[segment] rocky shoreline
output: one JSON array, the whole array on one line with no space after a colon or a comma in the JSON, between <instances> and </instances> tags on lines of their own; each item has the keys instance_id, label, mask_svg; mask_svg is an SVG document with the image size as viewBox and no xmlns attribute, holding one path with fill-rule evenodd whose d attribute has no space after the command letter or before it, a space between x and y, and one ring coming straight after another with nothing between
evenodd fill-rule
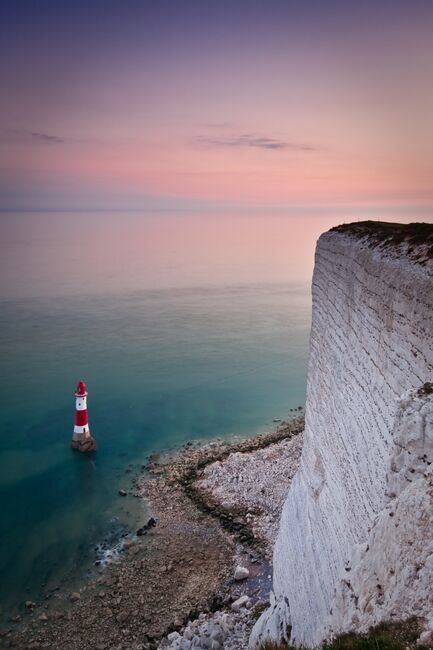
<instances>
[{"instance_id":1,"label":"rocky shoreline","mask_svg":"<svg viewBox=\"0 0 433 650\"><path fill-rule=\"evenodd\" d=\"M72 594L55 593L46 602L30 604L11 620L11 625L0 631L1 646L34 650L45 648L76 650L149 650L153 648L226 648L245 649L252 624L267 600L271 584L271 550L285 494L299 461L302 445L303 417L298 417L280 424L276 430L245 439L219 440L203 445L188 443L173 455L150 457L145 473L133 478L131 496L145 499L154 521L145 525L126 541L126 558L99 570L100 574Z\"/></svg>"}]
</instances>

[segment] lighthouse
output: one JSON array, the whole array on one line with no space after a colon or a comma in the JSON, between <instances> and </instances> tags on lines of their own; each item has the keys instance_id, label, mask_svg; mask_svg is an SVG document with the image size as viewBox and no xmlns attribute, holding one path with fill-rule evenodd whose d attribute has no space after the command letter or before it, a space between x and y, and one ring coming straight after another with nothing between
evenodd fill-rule
<instances>
[{"instance_id":1,"label":"lighthouse","mask_svg":"<svg viewBox=\"0 0 433 650\"><path fill-rule=\"evenodd\" d=\"M96 442L90 433L88 421L87 406L87 396L88 394L86 385L84 381L80 380L75 391L76 404L74 429L72 439L72 448L84 452L92 451L96 449Z\"/></svg>"}]
</instances>

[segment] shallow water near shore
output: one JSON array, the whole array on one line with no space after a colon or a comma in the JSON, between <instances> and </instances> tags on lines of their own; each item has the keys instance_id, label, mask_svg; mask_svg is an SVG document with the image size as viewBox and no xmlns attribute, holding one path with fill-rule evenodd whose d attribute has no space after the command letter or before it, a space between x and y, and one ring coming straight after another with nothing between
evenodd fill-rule
<instances>
[{"instance_id":1,"label":"shallow water near shore","mask_svg":"<svg viewBox=\"0 0 433 650\"><path fill-rule=\"evenodd\" d=\"M149 288L126 287L87 287L84 294L65 286L64 296L58 291L59 275L43 267L41 241L34 273L40 268L48 279L53 274L53 283L43 295L2 295L0 323L0 347L2 386L0 397L0 496L3 510L0 522L0 596L3 614L9 614L19 602L40 597L40 590L76 580L96 561L95 545L105 539L114 544L121 534L142 524L146 516L141 501L117 496L119 488L129 489L132 478L149 453L175 447L190 440L251 433L271 428L273 418L285 418L290 409L304 403L310 311L309 284L285 282L220 282L205 285ZM73 453L69 446L73 423L75 383L82 377L88 382L90 428L98 443L98 451L90 457ZM22 255L22 239L16 250Z\"/></svg>"}]
</instances>

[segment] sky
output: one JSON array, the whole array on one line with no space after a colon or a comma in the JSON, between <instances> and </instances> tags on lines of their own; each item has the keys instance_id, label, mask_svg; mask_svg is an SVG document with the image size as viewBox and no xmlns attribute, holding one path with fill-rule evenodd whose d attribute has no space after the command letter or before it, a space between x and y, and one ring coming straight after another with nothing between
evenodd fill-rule
<instances>
[{"instance_id":1,"label":"sky","mask_svg":"<svg viewBox=\"0 0 433 650\"><path fill-rule=\"evenodd\" d=\"M109 0L89 2L2 0L0 7L0 210L221 210L242 211L359 210L364 213L433 215L433 2L429 0L292 0L200 0Z\"/></svg>"}]
</instances>

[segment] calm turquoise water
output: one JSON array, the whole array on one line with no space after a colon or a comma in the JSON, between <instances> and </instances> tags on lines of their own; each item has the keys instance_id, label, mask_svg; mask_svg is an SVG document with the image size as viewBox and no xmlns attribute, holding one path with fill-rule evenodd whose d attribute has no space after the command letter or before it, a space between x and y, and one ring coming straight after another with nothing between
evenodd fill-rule
<instances>
[{"instance_id":1,"label":"calm turquoise water","mask_svg":"<svg viewBox=\"0 0 433 650\"><path fill-rule=\"evenodd\" d=\"M42 217L34 217L27 231L20 226L19 238L10 220L6 239L9 256L14 249L18 274L5 283L0 314L0 378L0 482L2 513L0 520L0 594L4 613L27 598L37 598L40 588L82 574L95 559L94 544L108 535L136 526L144 518L133 499L120 499L117 490L130 484L132 474L124 473L131 462L135 470L149 453L191 440L254 432L272 426L272 417L286 417L288 409L304 403L310 309L308 283L276 282L258 283L252 268L250 282L220 281L212 283L214 263L210 255L208 269L203 261L203 286L160 287L156 268L152 289L148 277L140 290L140 273L130 273L134 280L128 288L128 263L123 262L123 286L111 290L107 284L70 282L70 274L63 276L58 249L69 250L58 230L54 239L43 236L31 243ZM75 383L82 377L88 383L90 428L99 445L94 459L73 453L69 447L73 424ZM115 259L94 270L102 278L118 273ZM23 276L34 268L36 295L31 295L31 283ZM50 266L53 246L56 250L57 267ZM64 268L73 266L65 252ZM10 288L16 282L16 296ZM23 274L18 272L23 258ZM187 257L195 252L193 244ZM91 277L91 260L87 266Z\"/></svg>"}]
</instances>

